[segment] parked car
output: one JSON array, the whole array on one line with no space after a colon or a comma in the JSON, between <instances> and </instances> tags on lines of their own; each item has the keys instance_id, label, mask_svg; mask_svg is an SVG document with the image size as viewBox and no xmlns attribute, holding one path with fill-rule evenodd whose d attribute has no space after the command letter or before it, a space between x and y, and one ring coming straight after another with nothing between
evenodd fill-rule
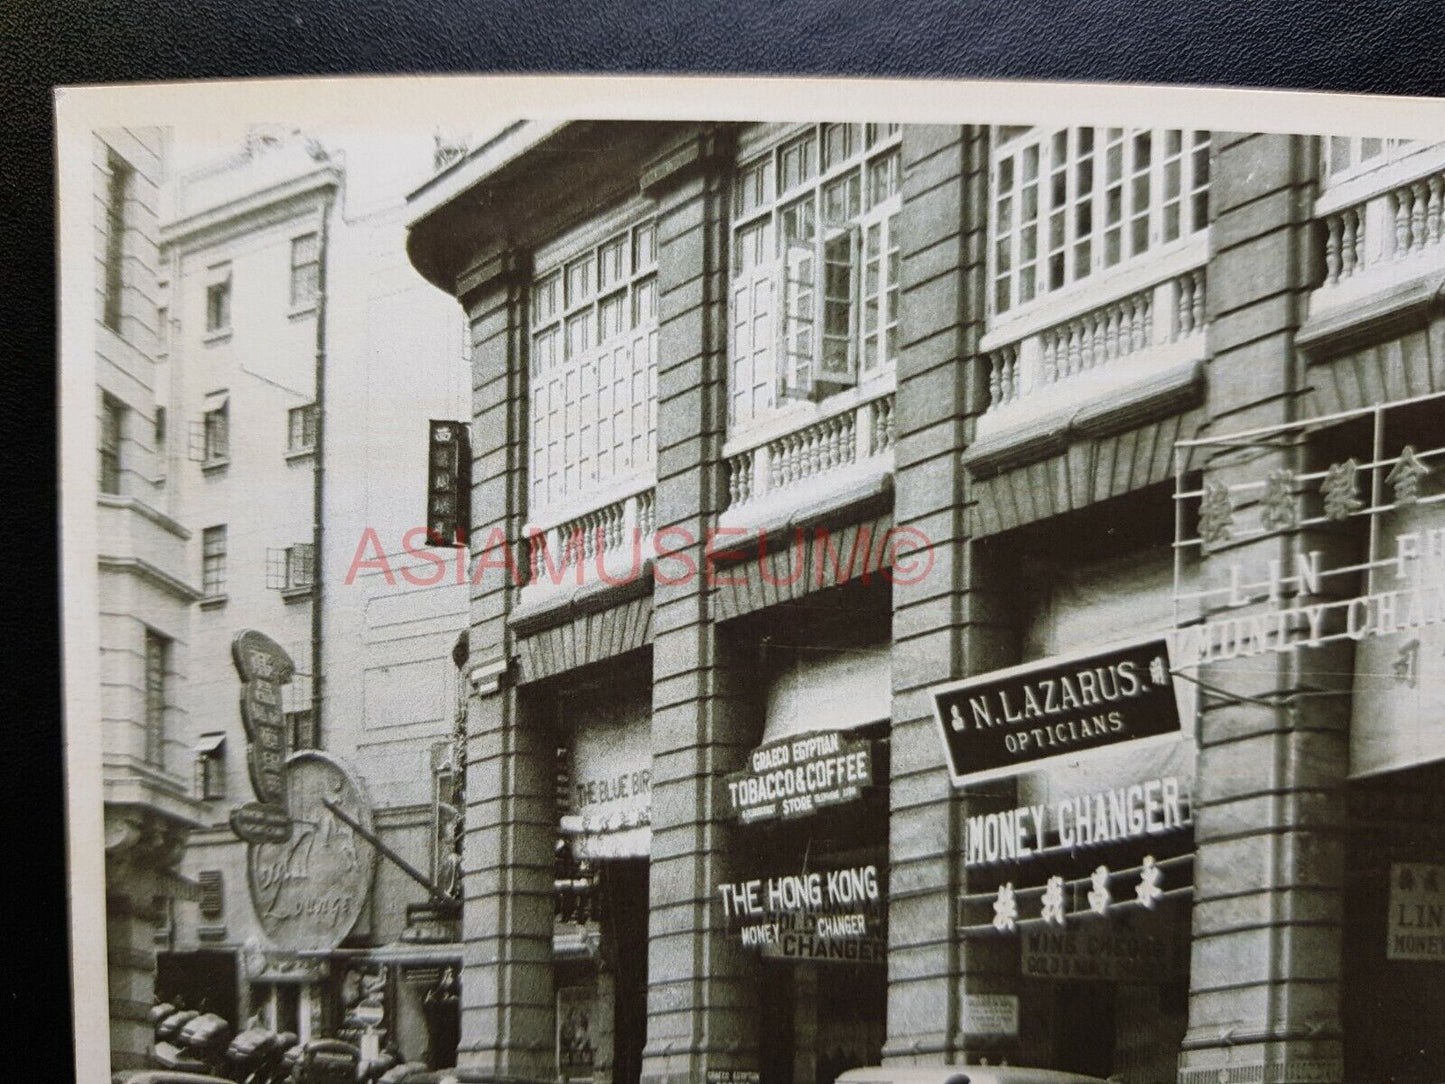
<instances>
[{"instance_id":1,"label":"parked car","mask_svg":"<svg viewBox=\"0 0 1445 1084\"><path fill-rule=\"evenodd\" d=\"M1098 1078L1054 1070L1010 1066L972 1065L949 1066L904 1066L894 1067L874 1066L851 1069L840 1075L835 1084L1114 1084Z\"/></svg>"},{"instance_id":2,"label":"parked car","mask_svg":"<svg viewBox=\"0 0 1445 1084\"><path fill-rule=\"evenodd\" d=\"M209 1075L161 1069L125 1070L112 1075L112 1084L233 1084L225 1078Z\"/></svg>"}]
</instances>

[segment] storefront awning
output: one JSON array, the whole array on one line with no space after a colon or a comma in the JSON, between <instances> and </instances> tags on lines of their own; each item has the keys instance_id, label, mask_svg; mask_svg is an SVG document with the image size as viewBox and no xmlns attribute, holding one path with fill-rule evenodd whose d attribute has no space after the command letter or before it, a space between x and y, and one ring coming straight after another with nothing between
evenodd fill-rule
<instances>
[{"instance_id":1,"label":"storefront awning","mask_svg":"<svg viewBox=\"0 0 1445 1084\"><path fill-rule=\"evenodd\" d=\"M562 702L563 722L571 728L569 747L568 814L562 818L560 829L570 840L574 857L581 859L637 858L649 856L651 840L651 702L649 693L640 691L632 695L603 698L580 695L565 697Z\"/></svg>"},{"instance_id":2,"label":"storefront awning","mask_svg":"<svg viewBox=\"0 0 1445 1084\"><path fill-rule=\"evenodd\" d=\"M225 733L208 733L200 736L193 747L195 754L199 756L215 756L221 753L225 745L226 737Z\"/></svg>"},{"instance_id":3,"label":"storefront awning","mask_svg":"<svg viewBox=\"0 0 1445 1084\"><path fill-rule=\"evenodd\" d=\"M891 642L853 647L769 646L771 669L767 697L767 714L762 744L818 731L851 730L891 718Z\"/></svg>"}]
</instances>

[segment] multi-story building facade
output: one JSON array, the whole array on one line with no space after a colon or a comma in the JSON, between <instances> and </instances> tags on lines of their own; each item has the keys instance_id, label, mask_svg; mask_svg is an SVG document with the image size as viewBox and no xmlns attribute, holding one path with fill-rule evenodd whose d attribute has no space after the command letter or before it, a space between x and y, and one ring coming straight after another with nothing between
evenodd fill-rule
<instances>
[{"instance_id":1,"label":"multi-story building facade","mask_svg":"<svg viewBox=\"0 0 1445 1084\"><path fill-rule=\"evenodd\" d=\"M96 293L95 346L98 447L96 534L98 540L101 721L105 815L107 943L112 1061L117 1069L141 1065L151 1040L145 1017L152 1000L157 938L168 928L180 886L176 871L188 830L200 824L202 810L191 791L186 741L186 681L190 668L190 606L199 597L198 578L187 556L194 537L177 517L177 487L166 453L169 382L157 319L160 275L158 196L166 171L166 133L151 128L97 131L93 139Z\"/></svg>"},{"instance_id":2,"label":"multi-story building facade","mask_svg":"<svg viewBox=\"0 0 1445 1084\"><path fill-rule=\"evenodd\" d=\"M1165 129L618 122L517 124L413 193L408 253L420 272L459 300L471 328L474 422L460 1079L826 1082L851 1065L998 1061L1116 1075L1127 1082L1433 1080L1445 1065L1438 1033L1442 743L1438 678L1445 599L1441 474L1445 149L1415 142Z\"/></svg>"},{"instance_id":3,"label":"multi-story building facade","mask_svg":"<svg viewBox=\"0 0 1445 1084\"><path fill-rule=\"evenodd\" d=\"M306 1038L367 1032L419 1061L448 1062L455 1045L449 971L461 963L450 890L457 671L452 652L465 626L466 582L425 580L424 547L405 533L424 524L429 421L466 419L467 376L455 303L420 280L405 262L401 192L354 207L344 157L291 130L257 128L237 153L174 178L161 237L165 364L170 374L167 456L182 521L192 525L185 560L198 591L189 617L187 707L177 765L199 821L180 861L190 898L178 908L159 960L158 996L218 1013L238 1028L250 1019ZM299 825L285 845L258 844L239 839L232 812L257 803L283 804L265 789L268 754L285 765L284 804ZM256 671L242 633L264 636L285 655L270 738L252 717ZM333 785L344 788L354 827L321 805ZM426 177L433 163L420 157L413 175Z\"/></svg>"}]
</instances>

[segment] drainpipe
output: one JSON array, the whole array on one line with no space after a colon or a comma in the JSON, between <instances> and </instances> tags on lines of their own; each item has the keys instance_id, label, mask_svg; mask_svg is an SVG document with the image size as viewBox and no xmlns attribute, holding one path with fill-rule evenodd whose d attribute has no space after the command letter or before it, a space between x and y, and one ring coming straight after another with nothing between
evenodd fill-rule
<instances>
[{"instance_id":1,"label":"drainpipe","mask_svg":"<svg viewBox=\"0 0 1445 1084\"><path fill-rule=\"evenodd\" d=\"M318 243L318 268L315 358L315 446L313 464L313 571L311 626L312 715L316 747L325 748L322 724L322 707L324 695L323 632L323 603L325 579L323 561L324 481L326 457L326 384L329 240L330 217L337 196L333 188L327 195L321 209Z\"/></svg>"}]
</instances>

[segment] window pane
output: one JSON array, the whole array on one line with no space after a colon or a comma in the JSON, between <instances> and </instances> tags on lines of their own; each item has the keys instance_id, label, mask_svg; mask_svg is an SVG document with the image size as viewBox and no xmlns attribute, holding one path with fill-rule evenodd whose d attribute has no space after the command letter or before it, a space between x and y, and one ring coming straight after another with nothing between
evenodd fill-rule
<instances>
[{"instance_id":1,"label":"window pane","mask_svg":"<svg viewBox=\"0 0 1445 1084\"><path fill-rule=\"evenodd\" d=\"M735 201L735 212L740 216L747 215L761 207L771 200L769 158L763 158L740 169L738 176Z\"/></svg>"},{"instance_id":2,"label":"window pane","mask_svg":"<svg viewBox=\"0 0 1445 1084\"><path fill-rule=\"evenodd\" d=\"M829 124L824 126L823 161L823 169L827 170L838 166L853 154L857 140L856 125L846 124Z\"/></svg>"},{"instance_id":3,"label":"window pane","mask_svg":"<svg viewBox=\"0 0 1445 1084\"><path fill-rule=\"evenodd\" d=\"M635 228L633 232L633 272L642 272L652 267L656 262L656 226L653 221Z\"/></svg>"},{"instance_id":4,"label":"window pane","mask_svg":"<svg viewBox=\"0 0 1445 1084\"><path fill-rule=\"evenodd\" d=\"M794 241L812 241L816 235L816 231L813 196L809 196L784 208L780 214L781 240L784 245Z\"/></svg>"},{"instance_id":5,"label":"window pane","mask_svg":"<svg viewBox=\"0 0 1445 1084\"><path fill-rule=\"evenodd\" d=\"M144 759L154 766L163 768L165 760L165 730L167 650L168 642L166 638L148 629L145 638L145 697L146 725Z\"/></svg>"},{"instance_id":6,"label":"window pane","mask_svg":"<svg viewBox=\"0 0 1445 1084\"><path fill-rule=\"evenodd\" d=\"M1022 175L1024 182L1032 181L1037 178L1039 169L1039 147L1036 143L1025 148L1022 153Z\"/></svg>"},{"instance_id":7,"label":"window pane","mask_svg":"<svg viewBox=\"0 0 1445 1084\"><path fill-rule=\"evenodd\" d=\"M550 370L557 362L557 344L559 336L559 329L554 327L540 333L534 337L532 368L534 374L543 374Z\"/></svg>"},{"instance_id":8,"label":"window pane","mask_svg":"<svg viewBox=\"0 0 1445 1084\"><path fill-rule=\"evenodd\" d=\"M627 236L626 235L606 241L599 249L598 258L599 290L608 290L621 281L625 273Z\"/></svg>"},{"instance_id":9,"label":"window pane","mask_svg":"<svg viewBox=\"0 0 1445 1084\"><path fill-rule=\"evenodd\" d=\"M869 168L870 197L869 202L870 206L875 206L886 201L899 191L901 178L901 156L899 152L894 151L870 163Z\"/></svg>"},{"instance_id":10,"label":"window pane","mask_svg":"<svg viewBox=\"0 0 1445 1084\"><path fill-rule=\"evenodd\" d=\"M584 302L592 296L594 279L593 275L594 267L591 257L584 257L568 265L567 270L566 295L566 306L571 309Z\"/></svg>"},{"instance_id":11,"label":"window pane","mask_svg":"<svg viewBox=\"0 0 1445 1084\"><path fill-rule=\"evenodd\" d=\"M824 190L824 219L827 223L837 225L845 224L858 215L860 185L858 173L856 169L828 184Z\"/></svg>"},{"instance_id":12,"label":"window pane","mask_svg":"<svg viewBox=\"0 0 1445 1084\"><path fill-rule=\"evenodd\" d=\"M638 282L634 288L633 299L633 327L637 328L656 320L656 279L648 279Z\"/></svg>"},{"instance_id":13,"label":"window pane","mask_svg":"<svg viewBox=\"0 0 1445 1084\"><path fill-rule=\"evenodd\" d=\"M534 283L532 293L531 325L535 328L547 323L555 314L555 286L558 276L554 274Z\"/></svg>"},{"instance_id":14,"label":"window pane","mask_svg":"<svg viewBox=\"0 0 1445 1084\"><path fill-rule=\"evenodd\" d=\"M566 324L566 337L567 359L577 359L592 346L591 325L591 310L585 310L567 319Z\"/></svg>"},{"instance_id":15,"label":"window pane","mask_svg":"<svg viewBox=\"0 0 1445 1084\"><path fill-rule=\"evenodd\" d=\"M785 192L811 179L816 173L816 136L810 133L782 147L779 156L779 191Z\"/></svg>"},{"instance_id":16,"label":"window pane","mask_svg":"<svg viewBox=\"0 0 1445 1084\"><path fill-rule=\"evenodd\" d=\"M601 300L598 307L599 341L606 342L623 332L626 328L626 291L620 291Z\"/></svg>"}]
</instances>

